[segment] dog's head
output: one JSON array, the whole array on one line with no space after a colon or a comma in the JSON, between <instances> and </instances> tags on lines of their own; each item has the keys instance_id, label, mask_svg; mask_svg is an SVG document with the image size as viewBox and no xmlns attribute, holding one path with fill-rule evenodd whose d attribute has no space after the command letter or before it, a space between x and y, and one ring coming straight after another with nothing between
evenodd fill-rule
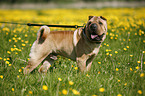
<instances>
[{"instance_id":1,"label":"dog's head","mask_svg":"<svg viewBox=\"0 0 145 96\"><path fill-rule=\"evenodd\" d=\"M93 42L103 42L106 36L107 30L107 19L103 18L105 17L99 16L89 16L89 20L86 25L85 28L85 33L88 39Z\"/></svg>"}]
</instances>

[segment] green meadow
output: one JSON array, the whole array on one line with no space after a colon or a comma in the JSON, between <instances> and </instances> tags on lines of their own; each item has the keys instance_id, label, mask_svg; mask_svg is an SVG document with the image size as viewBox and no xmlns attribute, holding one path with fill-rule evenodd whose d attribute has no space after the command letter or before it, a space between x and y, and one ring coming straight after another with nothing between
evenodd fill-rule
<instances>
[{"instance_id":1,"label":"green meadow","mask_svg":"<svg viewBox=\"0 0 145 96\"><path fill-rule=\"evenodd\" d=\"M40 27L36 27L16 24L7 24L1 23L0 26L0 96L80 96L141 96L145 96L145 75L144 77L145 69L145 18L144 11L145 13L145 8L104 8L102 9L61 9L39 10L0 10L0 21L18 22L25 23L29 22L33 23L62 24L75 24L82 25L87 22L89 15L103 16L107 18L108 26L108 30L107 35L105 40L102 44L100 50L98 54L93 62L92 67L90 72L84 73L80 73L77 66L76 62L64 57L58 56L58 58L48 71L47 74L39 74L38 70L41 64L32 72L30 74L26 75L23 74L23 68L26 67L27 63L29 59L29 55L31 47L37 36L37 32ZM51 28L51 30L74 30L76 29L58 28ZM65 15L63 14L68 13Z\"/></svg>"}]
</instances>

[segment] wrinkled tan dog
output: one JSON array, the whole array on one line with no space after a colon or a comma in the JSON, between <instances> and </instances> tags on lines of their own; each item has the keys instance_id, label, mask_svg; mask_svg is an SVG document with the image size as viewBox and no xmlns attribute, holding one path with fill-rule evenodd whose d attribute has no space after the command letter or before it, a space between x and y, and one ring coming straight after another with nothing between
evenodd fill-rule
<instances>
[{"instance_id":1,"label":"wrinkled tan dog","mask_svg":"<svg viewBox=\"0 0 145 96\"><path fill-rule=\"evenodd\" d=\"M43 61L44 61L42 66L40 67L38 71L44 73L46 73L51 64L57 59L56 55L60 55L71 59L77 62L77 64L81 72L84 72L90 70L92 62L95 57L99 51L100 46L101 44L104 40L106 36L107 28L107 21L104 17L100 16L89 16L89 20L86 25L85 28L79 28L74 31L50 31L49 27L45 26L42 26L38 32L37 35L37 39L33 44L31 50L30 56L30 60L28 61L28 65L26 66L24 70L24 74L28 74L29 73L34 69Z\"/></svg>"}]
</instances>

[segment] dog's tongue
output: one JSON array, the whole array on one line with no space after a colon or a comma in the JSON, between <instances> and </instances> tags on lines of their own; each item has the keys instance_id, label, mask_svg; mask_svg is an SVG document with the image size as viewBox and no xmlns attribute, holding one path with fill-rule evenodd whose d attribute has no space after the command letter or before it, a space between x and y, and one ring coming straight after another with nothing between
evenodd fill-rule
<instances>
[{"instance_id":1,"label":"dog's tongue","mask_svg":"<svg viewBox=\"0 0 145 96\"><path fill-rule=\"evenodd\" d=\"M92 35L91 33L91 39L93 39L99 36L97 35Z\"/></svg>"}]
</instances>

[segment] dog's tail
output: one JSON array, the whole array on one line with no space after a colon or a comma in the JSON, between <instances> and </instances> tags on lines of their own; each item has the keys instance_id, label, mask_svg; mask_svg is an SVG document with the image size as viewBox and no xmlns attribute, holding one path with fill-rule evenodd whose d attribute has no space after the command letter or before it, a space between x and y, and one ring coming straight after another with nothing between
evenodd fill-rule
<instances>
[{"instance_id":1,"label":"dog's tail","mask_svg":"<svg viewBox=\"0 0 145 96\"><path fill-rule=\"evenodd\" d=\"M39 30L37 34L37 40L41 41L40 42L40 43L44 42L47 37L48 36L50 32L50 28L46 26L42 26Z\"/></svg>"}]
</instances>

